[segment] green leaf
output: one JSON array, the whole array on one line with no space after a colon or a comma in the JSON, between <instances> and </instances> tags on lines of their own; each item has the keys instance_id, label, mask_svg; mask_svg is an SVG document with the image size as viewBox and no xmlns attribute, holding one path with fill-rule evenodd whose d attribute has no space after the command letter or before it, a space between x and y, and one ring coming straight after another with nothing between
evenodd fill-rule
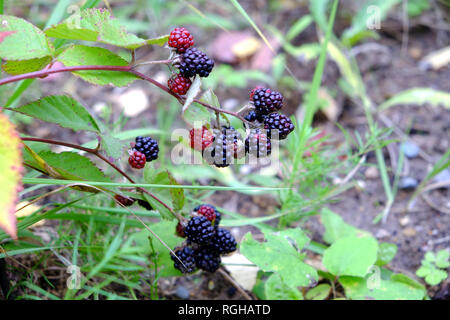
<instances>
[{"instance_id":1,"label":"green leaf","mask_svg":"<svg viewBox=\"0 0 450 320\"><path fill-rule=\"evenodd\" d=\"M383 266L389 263L395 256L397 252L397 245L390 243L384 242L379 244L379 246L377 254L377 260L375 264L379 266Z\"/></svg>"},{"instance_id":2,"label":"green leaf","mask_svg":"<svg viewBox=\"0 0 450 320\"><path fill-rule=\"evenodd\" d=\"M66 66L93 65L116 66L127 66L129 63L116 54L106 49L98 47L92 47L81 45L75 45L68 48L57 57L57 60L61 62ZM74 74L80 77L84 80L94 84L119 86L119 87L128 85L139 78L129 72L119 71L90 70L88 71L75 71Z\"/></svg>"},{"instance_id":3,"label":"green leaf","mask_svg":"<svg viewBox=\"0 0 450 320\"><path fill-rule=\"evenodd\" d=\"M376 241L373 237L366 237L348 236L337 240L328 248L325 251L323 257L323 263L328 270L333 274L337 276L342 276L346 275L351 276L364 277L368 272L370 267L375 263L377 255L378 245Z\"/></svg>"},{"instance_id":4,"label":"green leaf","mask_svg":"<svg viewBox=\"0 0 450 320\"><path fill-rule=\"evenodd\" d=\"M426 261L431 262L435 262L436 258L436 255L432 251L428 251L428 253L427 251L424 257Z\"/></svg>"},{"instance_id":5,"label":"green leaf","mask_svg":"<svg viewBox=\"0 0 450 320\"><path fill-rule=\"evenodd\" d=\"M254 263L264 271L270 271L278 273L283 281L293 287L302 286L306 286L317 281L318 277L316 270L303 262L304 256L299 252L309 240L302 230L298 229L289 229L280 232L266 233L265 237L267 241L261 243L254 240L251 234L247 233L244 237L240 245L240 250L248 259Z\"/></svg>"},{"instance_id":6,"label":"green leaf","mask_svg":"<svg viewBox=\"0 0 450 320\"><path fill-rule=\"evenodd\" d=\"M287 41L291 41L297 36L305 30L313 21L313 17L310 15L304 15L291 26L286 35L286 39Z\"/></svg>"},{"instance_id":7,"label":"green leaf","mask_svg":"<svg viewBox=\"0 0 450 320\"><path fill-rule=\"evenodd\" d=\"M186 122L190 124L194 127L196 127L196 124L200 122L202 124L203 124L210 121L211 117L211 113L209 112L207 108L200 104L196 103L192 103L186 111L184 112L183 117Z\"/></svg>"},{"instance_id":8,"label":"green leaf","mask_svg":"<svg viewBox=\"0 0 450 320\"><path fill-rule=\"evenodd\" d=\"M210 87L202 96L200 100L201 101L220 109L221 107L218 97L217 97L214 92Z\"/></svg>"},{"instance_id":9,"label":"green leaf","mask_svg":"<svg viewBox=\"0 0 450 320\"><path fill-rule=\"evenodd\" d=\"M130 49L135 49L147 45L156 44L161 46L168 40L168 36L163 36L153 39L145 40L127 32L124 26L120 24L119 20L113 18L108 10L100 9L87 9L82 11L77 15L73 15L61 23L45 30L46 36L62 39L66 39L90 41L99 42Z\"/></svg>"},{"instance_id":10,"label":"green leaf","mask_svg":"<svg viewBox=\"0 0 450 320\"><path fill-rule=\"evenodd\" d=\"M433 267L431 266L422 265L416 272L416 275L423 278L432 272Z\"/></svg>"},{"instance_id":11,"label":"green leaf","mask_svg":"<svg viewBox=\"0 0 450 320\"><path fill-rule=\"evenodd\" d=\"M428 284L433 286L438 284L440 283L447 278L448 274L445 271L435 268L434 267L428 275L426 275L425 280Z\"/></svg>"},{"instance_id":12,"label":"green leaf","mask_svg":"<svg viewBox=\"0 0 450 320\"><path fill-rule=\"evenodd\" d=\"M321 221L325 228L325 232L323 236L324 241L330 244L334 243L338 239L349 236L355 236L358 234L364 234L368 235L368 233L358 229L346 223L342 218L342 217L327 208L323 208L320 214Z\"/></svg>"},{"instance_id":13,"label":"green leaf","mask_svg":"<svg viewBox=\"0 0 450 320\"><path fill-rule=\"evenodd\" d=\"M0 112L0 171L2 172L2 176L0 188L0 227L14 239L16 239L17 235L15 209L16 203L18 199L18 191L20 191L21 185L21 175L23 170L21 153L20 149L21 141L13 125L5 115Z\"/></svg>"},{"instance_id":14,"label":"green leaf","mask_svg":"<svg viewBox=\"0 0 450 320\"><path fill-rule=\"evenodd\" d=\"M285 283L277 273L273 273L267 280L265 284L265 295L266 299L271 300L303 300L302 294L297 288L291 287Z\"/></svg>"},{"instance_id":15,"label":"green leaf","mask_svg":"<svg viewBox=\"0 0 450 320\"><path fill-rule=\"evenodd\" d=\"M8 60L2 65L2 69L7 73L13 75L17 75L37 71L41 70L51 62L52 58L51 56L44 56L46 57L37 58L26 60L20 60L16 61L12 60Z\"/></svg>"},{"instance_id":16,"label":"green leaf","mask_svg":"<svg viewBox=\"0 0 450 320\"><path fill-rule=\"evenodd\" d=\"M446 249L445 249L437 252L436 257L436 266L440 268L448 268L450 265L449 259L450 257L450 251Z\"/></svg>"},{"instance_id":17,"label":"green leaf","mask_svg":"<svg viewBox=\"0 0 450 320\"><path fill-rule=\"evenodd\" d=\"M184 191L184 189L180 188L171 188L173 189L169 189L171 194L173 206L174 210L179 211L183 209L185 200ZM179 184L169 171L168 173L168 177L171 185L179 185Z\"/></svg>"},{"instance_id":18,"label":"green leaf","mask_svg":"<svg viewBox=\"0 0 450 320\"><path fill-rule=\"evenodd\" d=\"M388 279L379 279L379 283L375 283L374 287L368 288L367 284L369 280L365 278L344 276L338 279L344 288L345 292L347 298L355 300L419 300L423 299L426 293L425 288L413 280L408 278L409 281L405 281L406 276L402 275L402 277L396 277L399 275L393 275Z\"/></svg>"},{"instance_id":19,"label":"green leaf","mask_svg":"<svg viewBox=\"0 0 450 320\"><path fill-rule=\"evenodd\" d=\"M143 230L133 234L131 234L131 242L135 242L139 252L146 255L156 254L156 257L150 257L149 262L153 267L155 263L158 267L158 277L182 276L181 272L173 267L173 261L170 256L170 253L165 246L147 230ZM158 223L150 225L151 230L160 237L160 239L166 243L170 248L175 248L183 242L182 238L176 236L174 231L176 227L177 221L162 221ZM151 237L154 250L153 253L149 244L149 237Z\"/></svg>"},{"instance_id":20,"label":"green leaf","mask_svg":"<svg viewBox=\"0 0 450 320\"><path fill-rule=\"evenodd\" d=\"M94 117L89 113L85 107L71 97L66 95L57 95L55 96L48 96L17 108L11 109L13 110L41 120L57 124L65 128L69 128L75 131L83 130L87 131L100 132L99 126Z\"/></svg>"},{"instance_id":21,"label":"green leaf","mask_svg":"<svg viewBox=\"0 0 450 320\"><path fill-rule=\"evenodd\" d=\"M41 30L25 20L14 16L0 15L0 58L7 60L27 60L52 56L53 49L46 36Z\"/></svg>"},{"instance_id":22,"label":"green leaf","mask_svg":"<svg viewBox=\"0 0 450 320\"><path fill-rule=\"evenodd\" d=\"M410 104L413 105L428 104L436 107L441 105L446 108L450 110L450 93L429 88L414 88L407 90L403 91L395 95L380 105L378 109L381 111L385 110L395 105L401 104L406 105Z\"/></svg>"},{"instance_id":23,"label":"green leaf","mask_svg":"<svg viewBox=\"0 0 450 320\"><path fill-rule=\"evenodd\" d=\"M101 137L101 149L105 151L107 155L115 159L117 159L121 157L123 153L126 143L119 139L112 136L113 135L107 134L102 134Z\"/></svg>"},{"instance_id":24,"label":"green leaf","mask_svg":"<svg viewBox=\"0 0 450 320\"><path fill-rule=\"evenodd\" d=\"M328 284L319 284L319 285L309 290L306 295L306 299L309 300L322 300L326 299L329 295L330 294L331 286Z\"/></svg>"}]
</instances>

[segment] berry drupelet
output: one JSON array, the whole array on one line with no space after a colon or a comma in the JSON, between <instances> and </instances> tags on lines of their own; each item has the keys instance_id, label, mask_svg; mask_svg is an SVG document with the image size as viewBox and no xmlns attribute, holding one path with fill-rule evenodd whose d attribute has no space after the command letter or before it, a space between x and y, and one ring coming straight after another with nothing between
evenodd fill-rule
<instances>
[{"instance_id":1,"label":"berry drupelet","mask_svg":"<svg viewBox=\"0 0 450 320\"><path fill-rule=\"evenodd\" d=\"M146 158L146 161L149 162L154 160L158 158L158 155L159 149L157 141L153 139L150 137L145 137L137 136L135 140L135 144L134 149L144 154Z\"/></svg>"},{"instance_id":2,"label":"berry drupelet","mask_svg":"<svg viewBox=\"0 0 450 320\"><path fill-rule=\"evenodd\" d=\"M171 92L176 93L180 95L185 95L188 91L192 83L190 79L185 77L181 74L177 74L168 79L168 86Z\"/></svg>"},{"instance_id":3,"label":"berry drupelet","mask_svg":"<svg viewBox=\"0 0 450 320\"><path fill-rule=\"evenodd\" d=\"M202 216L195 216L190 219L184 230L184 234L189 241L200 245L204 245L208 244L214 236L214 229L210 221L206 217Z\"/></svg>"},{"instance_id":4,"label":"berry drupelet","mask_svg":"<svg viewBox=\"0 0 450 320\"><path fill-rule=\"evenodd\" d=\"M195 271L197 269L195 257L196 255L195 251L191 247L187 246L183 247L175 248L174 252L176 256L175 255L171 253L171 258L174 262L174 267L179 270L183 273L191 273Z\"/></svg>"},{"instance_id":5,"label":"berry drupelet","mask_svg":"<svg viewBox=\"0 0 450 320\"><path fill-rule=\"evenodd\" d=\"M269 137L273 138L272 133L273 130L277 130L278 134L278 139L281 140L286 138L295 128L295 127L291 120L286 116L282 114L276 113L271 113L265 118L264 123L264 127L267 131Z\"/></svg>"},{"instance_id":6,"label":"berry drupelet","mask_svg":"<svg viewBox=\"0 0 450 320\"><path fill-rule=\"evenodd\" d=\"M266 115L272 112L274 112L282 108L283 102L283 97L280 93L267 88L255 88L250 95L255 107L256 113L259 115Z\"/></svg>"},{"instance_id":7,"label":"berry drupelet","mask_svg":"<svg viewBox=\"0 0 450 320\"><path fill-rule=\"evenodd\" d=\"M132 154L130 156L128 160L129 163L131 167L137 169L141 169L145 167L146 161L146 156L142 153L140 151L134 150Z\"/></svg>"},{"instance_id":8,"label":"berry drupelet","mask_svg":"<svg viewBox=\"0 0 450 320\"><path fill-rule=\"evenodd\" d=\"M221 259L219 253L209 247L200 247L196 252L195 258L196 264L197 267L202 270L209 272L214 272L219 268L221 263Z\"/></svg>"},{"instance_id":9,"label":"berry drupelet","mask_svg":"<svg viewBox=\"0 0 450 320\"><path fill-rule=\"evenodd\" d=\"M212 131L209 130L206 126L202 126L202 128L194 128L190 130L190 144L192 149L199 151L203 151L206 147L212 143L214 139Z\"/></svg>"},{"instance_id":10,"label":"berry drupelet","mask_svg":"<svg viewBox=\"0 0 450 320\"><path fill-rule=\"evenodd\" d=\"M232 162L234 157L236 160L245 156L245 151L244 142L239 132L232 127L222 127L222 130L214 129L213 134L214 139L213 143L206 148L203 153L203 157L208 163L220 168L229 166Z\"/></svg>"},{"instance_id":11,"label":"berry drupelet","mask_svg":"<svg viewBox=\"0 0 450 320\"><path fill-rule=\"evenodd\" d=\"M177 27L170 33L168 41L168 45L176 50L177 53L183 53L190 47L194 45L194 42L193 37L188 30L182 27Z\"/></svg>"},{"instance_id":12,"label":"berry drupelet","mask_svg":"<svg viewBox=\"0 0 450 320\"><path fill-rule=\"evenodd\" d=\"M235 251L236 249L237 244L235 239L233 235L227 230L222 228L218 228L214 237L211 242L210 247L215 251L220 254L227 254Z\"/></svg>"},{"instance_id":13,"label":"berry drupelet","mask_svg":"<svg viewBox=\"0 0 450 320\"><path fill-rule=\"evenodd\" d=\"M216 209L214 206L207 204L202 204L193 209L194 213L201 215L205 217L211 222L214 227L218 226L220 222L220 214Z\"/></svg>"},{"instance_id":14,"label":"berry drupelet","mask_svg":"<svg viewBox=\"0 0 450 320\"><path fill-rule=\"evenodd\" d=\"M187 78L193 77L197 74L201 77L207 77L212 70L214 66L214 61L211 59L204 53L196 48L188 48L185 53L180 56L179 70L182 75Z\"/></svg>"}]
</instances>

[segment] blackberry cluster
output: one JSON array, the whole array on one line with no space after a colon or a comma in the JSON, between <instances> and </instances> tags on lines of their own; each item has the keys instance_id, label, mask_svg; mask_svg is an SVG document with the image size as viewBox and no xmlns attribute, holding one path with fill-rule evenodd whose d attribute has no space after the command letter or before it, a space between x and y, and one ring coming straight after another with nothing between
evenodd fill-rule
<instances>
[{"instance_id":1,"label":"blackberry cluster","mask_svg":"<svg viewBox=\"0 0 450 320\"><path fill-rule=\"evenodd\" d=\"M221 255L230 253L236 251L237 243L233 236L229 231L219 227L220 220L221 216L214 206L203 204L194 209L194 215L184 227L180 222L176 228L176 233L180 236L188 238L186 243L180 248L174 250L178 257L183 263L182 265L177 258L172 255L172 259L174 262L174 267L184 273L189 273L194 272L197 268L209 272L214 272L220 267L221 261Z\"/></svg>"},{"instance_id":2,"label":"blackberry cluster","mask_svg":"<svg viewBox=\"0 0 450 320\"><path fill-rule=\"evenodd\" d=\"M185 95L188 91L192 83L190 79L185 77L181 74L177 74L168 79L168 86L171 92L177 93L177 94L181 95Z\"/></svg>"},{"instance_id":3,"label":"blackberry cluster","mask_svg":"<svg viewBox=\"0 0 450 320\"><path fill-rule=\"evenodd\" d=\"M158 155L159 149L157 141L153 139L150 137L145 137L138 136L135 140L135 144L134 149L144 154L147 162L153 161L154 160L158 158Z\"/></svg>"},{"instance_id":4,"label":"blackberry cluster","mask_svg":"<svg viewBox=\"0 0 450 320\"><path fill-rule=\"evenodd\" d=\"M278 134L278 139L280 140L285 139L288 135L290 133L295 129L295 127L291 120L286 116L282 114L276 113L270 113L264 120L264 129L266 129L269 136L270 136L272 132L276 130Z\"/></svg>"},{"instance_id":5,"label":"blackberry cluster","mask_svg":"<svg viewBox=\"0 0 450 320\"><path fill-rule=\"evenodd\" d=\"M266 156L270 155L271 151L271 142L268 134L264 132L260 129L252 129L248 135L245 142L245 151L249 154L258 158L266 157Z\"/></svg>"},{"instance_id":6,"label":"blackberry cluster","mask_svg":"<svg viewBox=\"0 0 450 320\"><path fill-rule=\"evenodd\" d=\"M255 107L256 113L259 115L266 115L272 112L279 110L283 105L283 97L280 93L267 88L257 88L256 90L254 89L250 95L252 100Z\"/></svg>"},{"instance_id":7,"label":"blackberry cluster","mask_svg":"<svg viewBox=\"0 0 450 320\"><path fill-rule=\"evenodd\" d=\"M208 77L214 66L214 61L211 59L204 53L196 48L189 48L180 57L179 70L182 75L187 78L193 77L197 74L201 77Z\"/></svg>"},{"instance_id":8,"label":"blackberry cluster","mask_svg":"<svg viewBox=\"0 0 450 320\"><path fill-rule=\"evenodd\" d=\"M216 129L213 130L213 141L208 147L204 149L203 156L207 163L215 165L217 167L221 168L229 166L232 163L233 159L237 159L242 158L245 154L244 142L241 135L238 131L232 127L228 127L222 126L222 130Z\"/></svg>"},{"instance_id":9,"label":"blackberry cluster","mask_svg":"<svg viewBox=\"0 0 450 320\"><path fill-rule=\"evenodd\" d=\"M170 33L168 41L168 45L176 50L177 53L181 53L185 52L188 48L194 45L194 42L193 37L188 30L182 27L177 27Z\"/></svg>"}]
</instances>

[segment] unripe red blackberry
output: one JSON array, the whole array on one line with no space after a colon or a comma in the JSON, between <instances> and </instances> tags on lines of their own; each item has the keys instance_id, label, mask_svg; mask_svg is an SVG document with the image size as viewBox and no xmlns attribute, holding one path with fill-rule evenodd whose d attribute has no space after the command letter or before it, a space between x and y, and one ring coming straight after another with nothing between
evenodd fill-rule
<instances>
[{"instance_id":1,"label":"unripe red blackberry","mask_svg":"<svg viewBox=\"0 0 450 320\"><path fill-rule=\"evenodd\" d=\"M266 117L264 121L264 127L267 131L271 138L276 137L272 133L273 130L277 130L278 134L278 139L280 140L285 139L288 135L290 133L295 129L295 127L291 120L286 116L282 114L276 113L272 113Z\"/></svg>"},{"instance_id":2,"label":"unripe red blackberry","mask_svg":"<svg viewBox=\"0 0 450 320\"><path fill-rule=\"evenodd\" d=\"M254 104L256 113L260 115L266 115L272 112L274 112L282 108L283 102L283 97L280 93L267 88L255 88L251 99Z\"/></svg>"},{"instance_id":3,"label":"unripe red blackberry","mask_svg":"<svg viewBox=\"0 0 450 320\"><path fill-rule=\"evenodd\" d=\"M158 158L158 155L159 149L157 141L153 139L150 137L145 137L137 136L135 140L135 144L134 149L144 154L146 158L146 161L149 162L154 160Z\"/></svg>"},{"instance_id":4,"label":"unripe red blackberry","mask_svg":"<svg viewBox=\"0 0 450 320\"><path fill-rule=\"evenodd\" d=\"M114 197L116 201L120 203L122 205L127 207L132 205L133 204L135 200L131 198L126 197L118 194L117 193Z\"/></svg>"},{"instance_id":5,"label":"unripe red blackberry","mask_svg":"<svg viewBox=\"0 0 450 320\"><path fill-rule=\"evenodd\" d=\"M271 151L271 142L266 132L262 132L262 130L258 129L254 129L250 131L250 132L245 142L245 148L246 152L253 156L258 158L263 157L270 155Z\"/></svg>"},{"instance_id":6,"label":"unripe red blackberry","mask_svg":"<svg viewBox=\"0 0 450 320\"><path fill-rule=\"evenodd\" d=\"M194 42L193 37L188 30L182 27L177 27L170 33L168 43L169 47L171 47L175 49L177 53L183 53L190 47L194 45Z\"/></svg>"},{"instance_id":7,"label":"unripe red blackberry","mask_svg":"<svg viewBox=\"0 0 450 320\"><path fill-rule=\"evenodd\" d=\"M215 251L220 254L227 254L235 251L236 249L237 243L233 235L227 230L222 228L218 228L214 237L211 242L210 247Z\"/></svg>"},{"instance_id":8,"label":"unripe red blackberry","mask_svg":"<svg viewBox=\"0 0 450 320\"><path fill-rule=\"evenodd\" d=\"M202 151L209 145L213 142L213 133L206 126L202 126L202 128L194 128L190 130L190 142L191 148L198 151Z\"/></svg>"},{"instance_id":9,"label":"unripe red blackberry","mask_svg":"<svg viewBox=\"0 0 450 320\"><path fill-rule=\"evenodd\" d=\"M245 149L244 142L239 132L232 127L222 127L222 130L214 129L213 134L214 139L212 144L211 144L205 149L203 153L203 157L207 163L215 165L217 167L227 167L232 163L233 159L237 159L241 158L245 156Z\"/></svg>"},{"instance_id":10,"label":"unripe red blackberry","mask_svg":"<svg viewBox=\"0 0 450 320\"><path fill-rule=\"evenodd\" d=\"M176 93L180 95L185 95L188 91L192 83L190 79L185 77L181 74L177 74L168 79L168 86L171 92Z\"/></svg>"},{"instance_id":11,"label":"unripe red blackberry","mask_svg":"<svg viewBox=\"0 0 450 320\"><path fill-rule=\"evenodd\" d=\"M194 212L207 218L213 225L215 227L219 224L220 220L220 214L213 205L203 204L198 206L193 210Z\"/></svg>"},{"instance_id":12,"label":"unripe red blackberry","mask_svg":"<svg viewBox=\"0 0 450 320\"><path fill-rule=\"evenodd\" d=\"M214 235L214 229L210 221L206 217L202 216L193 216L189 221L184 230L184 233L189 241L201 245L205 245L210 242Z\"/></svg>"},{"instance_id":13,"label":"unripe red blackberry","mask_svg":"<svg viewBox=\"0 0 450 320\"><path fill-rule=\"evenodd\" d=\"M196 74L202 77L207 77L212 70L214 66L214 61L210 58L204 53L196 48L188 48L185 53L180 56L179 70L182 75L188 78L195 76Z\"/></svg>"},{"instance_id":14,"label":"unripe red blackberry","mask_svg":"<svg viewBox=\"0 0 450 320\"><path fill-rule=\"evenodd\" d=\"M175 252L176 256L175 255L171 253L171 258L174 262L174 267L179 270L183 273L191 273L193 272L197 269L196 262L195 258L196 254L195 250L188 246L184 246L186 247L179 247L174 249L174 254Z\"/></svg>"},{"instance_id":15,"label":"unripe red blackberry","mask_svg":"<svg viewBox=\"0 0 450 320\"><path fill-rule=\"evenodd\" d=\"M129 163L131 167L137 169L141 169L145 167L146 162L146 158L144 154L136 150L134 150L132 154L130 156L128 160Z\"/></svg>"},{"instance_id":16,"label":"unripe red blackberry","mask_svg":"<svg viewBox=\"0 0 450 320\"><path fill-rule=\"evenodd\" d=\"M196 261L196 265L198 268L208 272L214 272L220 267L221 261L220 255L216 251L209 247L201 247L196 250L195 261Z\"/></svg>"}]
</instances>

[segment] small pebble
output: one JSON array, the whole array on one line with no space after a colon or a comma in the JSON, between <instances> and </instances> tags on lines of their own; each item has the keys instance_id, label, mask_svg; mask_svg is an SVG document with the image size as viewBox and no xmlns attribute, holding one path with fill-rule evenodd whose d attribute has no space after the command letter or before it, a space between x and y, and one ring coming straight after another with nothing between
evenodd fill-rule
<instances>
[{"instance_id":1,"label":"small pebble","mask_svg":"<svg viewBox=\"0 0 450 320\"><path fill-rule=\"evenodd\" d=\"M419 150L419 147L415 143L407 141L407 142L402 143L401 147L400 148L406 157L410 158L414 158L418 156L420 148Z\"/></svg>"},{"instance_id":2,"label":"small pebble","mask_svg":"<svg viewBox=\"0 0 450 320\"><path fill-rule=\"evenodd\" d=\"M376 233L375 237L379 239L384 238L390 236L389 232L384 229L379 229Z\"/></svg>"},{"instance_id":3,"label":"small pebble","mask_svg":"<svg viewBox=\"0 0 450 320\"><path fill-rule=\"evenodd\" d=\"M377 179L379 176L379 172L377 168L378 167L369 167L365 172L365 174L366 178L371 179Z\"/></svg>"},{"instance_id":4,"label":"small pebble","mask_svg":"<svg viewBox=\"0 0 450 320\"><path fill-rule=\"evenodd\" d=\"M410 177L403 177L405 178L401 178L398 185L400 189L406 190L410 190L414 189L418 186L418 182L417 179Z\"/></svg>"},{"instance_id":5,"label":"small pebble","mask_svg":"<svg viewBox=\"0 0 450 320\"><path fill-rule=\"evenodd\" d=\"M176 290L176 296L181 299L189 299L190 295L189 290L182 286L178 286Z\"/></svg>"},{"instance_id":6,"label":"small pebble","mask_svg":"<svg viewBox=\"0 0 450 320\"><path fill-rule=\"evenodd\" d=\"M410 220L408 216L406 216L402 218L399 220L400 225L405 226L409 223L409 219Z\"/></svg>"},{"instance_id":7,"label":"small pebble","mask_svg":"<svg viewBox=\"0 0 450 320\"><path fill-rule=\"evenodd\" d=\"M413 228L407 228L402 231L402 232L405 236L410 237L412 237L416 235L416 230Z\"/></svg>"}]
</instances>

